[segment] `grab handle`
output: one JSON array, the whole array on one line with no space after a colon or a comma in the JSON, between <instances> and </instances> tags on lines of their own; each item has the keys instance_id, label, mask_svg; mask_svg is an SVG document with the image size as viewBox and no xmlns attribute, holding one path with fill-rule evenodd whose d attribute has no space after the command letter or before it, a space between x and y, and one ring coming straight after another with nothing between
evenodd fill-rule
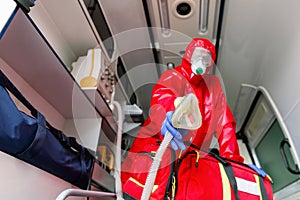
<instances>
[{"instance_id":1,"label":"grab handle","mask_svg":"<svg viewBox=\"0 0 300 200\"><path fill-rule=\"evenodd\" d=\"M285 144L288 145L289 149L291 147L287 138L285 138L281 141L280 145L280 149L283 161L284 161L284 164L285 166L288 170L290 172L293 174L300 174L300 172L297 164L295 164L295 169L293 169L291 168L289 163L287 157L286 153L284 149Z\"/></svg>"}]
</instances>

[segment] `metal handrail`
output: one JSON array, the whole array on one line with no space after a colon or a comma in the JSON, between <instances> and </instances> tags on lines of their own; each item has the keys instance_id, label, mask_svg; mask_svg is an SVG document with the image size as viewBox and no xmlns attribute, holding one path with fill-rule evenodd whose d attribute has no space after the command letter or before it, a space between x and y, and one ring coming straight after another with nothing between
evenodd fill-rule
<instances>
[{"instance_id":1,"label":"metal handrail","mask_svg":"<svg viewBox=\"0 0 300 200\"><path fill-rule=\"evenodd\" d=\"M59 196L55 199L58 200L65 200L67 197L72 196L92 197L115 197L116 195L115 193L101 192L97 191L93 191L78 189L67 189L65 190L59 194Z\"/></svg>"}]
</instances>

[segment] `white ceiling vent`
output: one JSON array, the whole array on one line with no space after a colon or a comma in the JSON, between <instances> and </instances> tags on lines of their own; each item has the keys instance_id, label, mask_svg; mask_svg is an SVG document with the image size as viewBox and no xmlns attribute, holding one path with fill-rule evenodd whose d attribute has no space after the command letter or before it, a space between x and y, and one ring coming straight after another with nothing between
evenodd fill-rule
<instances>
[{"instance_id":1,"label":"white ceiling vent","mask_svg":"<svg viewBox=\"0 0 300 200\"><path fill-rule=\"evenodd\" d=\"M218 24L220 4L220 0L152 0L148 0L149 10L152 26L158 28L153 28L155 42L159 44L159 49L163 63L165 64L172 62L176 65L181 64L181 57L185 50L187 44L195 37L204 37L215 43L216 39Z\"/></svg>"}]
</instances>

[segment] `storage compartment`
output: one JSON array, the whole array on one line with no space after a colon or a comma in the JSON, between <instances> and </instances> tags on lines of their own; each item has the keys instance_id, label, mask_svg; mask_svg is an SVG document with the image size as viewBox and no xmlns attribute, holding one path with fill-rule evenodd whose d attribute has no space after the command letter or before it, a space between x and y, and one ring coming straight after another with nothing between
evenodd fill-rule
<instances>
[{"instance_id":1,"label":"storage compartment","mask_svg":"<svg viewBox=\"0 0 300 200\"><path fill-rule=\"evenodd\" d=\"M38 110L44 115L49 123L56 128L61 130L68 136L74 136L79 143L88 148L95 153L97 148L101 127L101 121L103 117L107 118L112 130L116 129L116 124L107 103L101 95L97 95L97 104L96 109L94 103L79 86L70 73L68 69L54 50L28 15L19 8L10 24L0 40L0 68L20 91L33 105ZM27 187L25 192L22 187L22 193L26 193L25 196L35 195L36 186L38 188L36 180L33 180L26 183L32 187ZM54 192L58 190L61 191L66 188L74 187L69 184L63 183L65 181L54 181L56 189L50 191ZM15 188L15 181L0 182L1 188ZM5 169L7 173L14 173L22 169L20 160L20 164L15 165L17 169L13 167ZM14 178L20 180L25 179L27 172L34 174L39 173L40 170L27 171ZM5 199L11 199L14 193L11 189L7 189L8 195ZM108 135L113 138L115 137L115 132L111 130ZM55 180L46 176L45 181L46 182ZM20 106L22 110L26 111L25 107ZM107 172L106 176L111 176Z\"/></svg>"}]
</instances>

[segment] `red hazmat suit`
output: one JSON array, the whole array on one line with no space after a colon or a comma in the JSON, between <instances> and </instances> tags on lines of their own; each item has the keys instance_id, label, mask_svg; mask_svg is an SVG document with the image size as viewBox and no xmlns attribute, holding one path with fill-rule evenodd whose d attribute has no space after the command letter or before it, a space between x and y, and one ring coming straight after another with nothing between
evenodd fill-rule
<instances>
[{"instance_id":1,"label":"red hazmat suit","mask_svg":"<svg viewBox=\"0 0 300 200\"><path fill-rule=\"evenodd\" d=\"M240 156L235 133L235 121L232 114L227 105L225 96L222 90L222 87L218 78L212 74L197 75L192 72L190 61L193 51L197 47L201 47L210 51L212 59L214 60L216 56L214 46L208 40L200 38L194 38L187 48L182 60L182 64L173 70L169 70L163 73L161 77L153 89L150 107L150 115L138 133L137 138L133 143L131 151L136 152L147 143L153 142L153 138L162 140L164 138L160 133L161 126L166 116L166 112L175 110L174 101L177 97L182 97L191 92L195 94L198 99L200 111L202 115L202 125L199 129L194 131L190 130L183 140L189 141L196 146L207 150L211 143L214 134L218 140L220 151L220 156L231 159L236 161L243 162L243 158ZM212 68L213 64L209 67Z\"/></svg>"},{"instance_id":2,"label":"red hazmat suit","mask_svg":"<svg viewBox=\"0 0 300 200\"><path fill-rule=\"evenodd\" d=\"M149 118L145 122L139 131L130 151L130 154L143 151L145 146L156 143L164 139L160 131L167 112L175 110L174 101L177 97L181 97L193 92L198 99L200 111L202 115L202 126L196 130L189 130L187 134L182 139L187 143L191 143L201 149L209 150L210 145L214 136L218 139L220 156L236 161L243 162L243 158L240 156L235 131L235 121L232 114L227 105L225 96L223 92L219 79L214 75L206 73L213 67L213 62L207 69L205 74L199 75L193 73L190 64L192 55L196 47L201 47L207 50L211 53L211 57L214 62L216 55L214 45L206 39L194 38L187 47L182 60L182 64L174 69L164 72L152 90L152 95ZM130 173L127 173L131 165L132 160L128 157L124 160L122 167L122 174L121 178L123 183L130 178ZM170 175L165 174L166 178Z\"/></svg>"}]
</instances>

